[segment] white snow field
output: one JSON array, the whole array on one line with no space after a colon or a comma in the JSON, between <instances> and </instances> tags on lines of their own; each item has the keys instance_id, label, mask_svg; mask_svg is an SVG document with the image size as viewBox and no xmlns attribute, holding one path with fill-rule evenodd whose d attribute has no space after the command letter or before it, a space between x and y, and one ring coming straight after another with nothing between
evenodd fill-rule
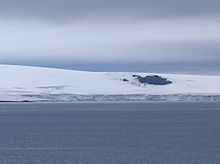
<instances>
[{"instance_id":1,"label":"white snow field","mask_svg":"<svg viewBox=\"0 0 220 164\"><path fill-rule=\"evenodd\" d=\"M25 66L7 65L0 65L0 72L1 76L0 81L0 101L79 101L125 101L129 100L140 101L220 101L220 76L185 75L179 74L160 74L156 73L116 72L90 72L69 70L49 68ZM149 84L143 85L131 75L138 75L143 76L150 75L158 75L171 81L172 81L172 84L164 85L155 85ZM122 81L125 77L128 81Z\"/></svg>"}]
</instances>

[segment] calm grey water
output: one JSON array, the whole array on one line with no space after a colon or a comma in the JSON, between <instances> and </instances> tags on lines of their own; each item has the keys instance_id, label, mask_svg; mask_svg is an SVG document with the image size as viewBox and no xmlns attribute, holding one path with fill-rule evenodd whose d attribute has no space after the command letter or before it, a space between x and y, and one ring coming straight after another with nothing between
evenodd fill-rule
<instances>
[{"instance_id":1,"label":"calm grey water","mask_svg":"<svg viewBox=\"0 0 220 164\"><path fill-rule=\"evenodd\" d=\"M63 103L57 104L44 104L25 103L21 104L0 104L0 164L61 164L124 164L220 164L220 103L83 103L67 104Z\"/></svg>"}]
</instances>

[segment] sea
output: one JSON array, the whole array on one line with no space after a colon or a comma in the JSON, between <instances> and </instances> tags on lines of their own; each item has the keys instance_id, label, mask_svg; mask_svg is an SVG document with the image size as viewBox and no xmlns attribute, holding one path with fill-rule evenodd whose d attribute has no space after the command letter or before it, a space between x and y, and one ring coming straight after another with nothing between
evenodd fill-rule
<instances>
[{"instance_id":1,"label":"sea","mask_svg":"<svg viewBox=\"0 0 220 164\"><path fill-rule=\"evenodd\" d=\"M220 164L220 102L211 102L207 103L203 102L137 102L88 102L66 103L37 103L26 102L22 103L0 103L0 164Z\"/></svg>"}]
</instances>

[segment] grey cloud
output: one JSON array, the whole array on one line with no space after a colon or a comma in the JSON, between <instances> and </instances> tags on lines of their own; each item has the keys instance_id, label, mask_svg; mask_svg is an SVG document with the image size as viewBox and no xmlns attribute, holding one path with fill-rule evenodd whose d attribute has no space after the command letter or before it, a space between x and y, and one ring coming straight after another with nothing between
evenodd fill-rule
<instances>
[{"instance_id":1,"label":"grey cloud","mask_svg":"<svg viewBox=\"0 0 220 164\"><path fill-rule=\"evenodd\" d=\"M79 0L25 0L21 0L17 1L13 0L0 0L0 17L18 18L23 19L28 18L59 22L60 21L66 21L64 20L72 21L76 19L95 17L104 17L105 19L112 18L119 19L117 18L123 19L124 18L129 20L133 18L139 19L171 17L188 16L211 15L220 15L220 4L219 0Z\"/></svg>"},{"instance_id":2,"label":"grey cloud","mask_svg":"<svg viewBox=\"0 0 220 164\"><path fill-rule=\"evenodd\" d=\"M81 62L85 61L94 62L103 62L107 61L116 62L129 62L133 61L138 62L144 61L149 63L152 62L178 62L183 61L187 62L208 61L220 61L220 50L219 46L220 40L220 32L219 34L220 24L217 18L213 19L204 19L204 17L194 18L173 19L168 21L164 20L142 21L135 24L129 23L125 25L116 25L111 22L103 25L88 21L84 22L82 21L69 24L59 25L47 24L31 21L16 21L12 23L8 23L0 21L0 60L8 60L11 58L19 60L29 59L40 60L43 58L51 61L68 60Z\"/></svg>"},{"instance_id":3,"label":"grey cloud","mask_svg":"<svg viewBox=\"0 0 220 164\"><path fill-rule=\"evenodd\" d=\"M107 62L119 64L122 63L126 64L133 63L179 63L181 62L194 64L199 63L209 63L211 62L220 63L220 1L218 0L16 0L0 0L0 60L15 63L39 62L38 64L45 60L51 63L63 63L67 62L76 63L97 63L102 64Z\"/></svg>"}]
</instances>

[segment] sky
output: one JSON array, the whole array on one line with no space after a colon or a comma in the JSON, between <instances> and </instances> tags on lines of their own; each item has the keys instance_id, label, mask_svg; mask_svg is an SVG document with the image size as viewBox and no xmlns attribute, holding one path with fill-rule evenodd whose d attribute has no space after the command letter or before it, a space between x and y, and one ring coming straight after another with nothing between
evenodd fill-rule
<instances>
[{"instance_id":1,"label":"sky","mask_svg":"<svg viewBox=\"0 0 220 164\"><path fill-rule=\"evenodd\" d=\"M0 63L5 64L10 64L31 65L94 71L127 71L189 73L198 74L220 74L220 0L79 0L6 0L0 0Z\"/></svg>"}]
</instances>

